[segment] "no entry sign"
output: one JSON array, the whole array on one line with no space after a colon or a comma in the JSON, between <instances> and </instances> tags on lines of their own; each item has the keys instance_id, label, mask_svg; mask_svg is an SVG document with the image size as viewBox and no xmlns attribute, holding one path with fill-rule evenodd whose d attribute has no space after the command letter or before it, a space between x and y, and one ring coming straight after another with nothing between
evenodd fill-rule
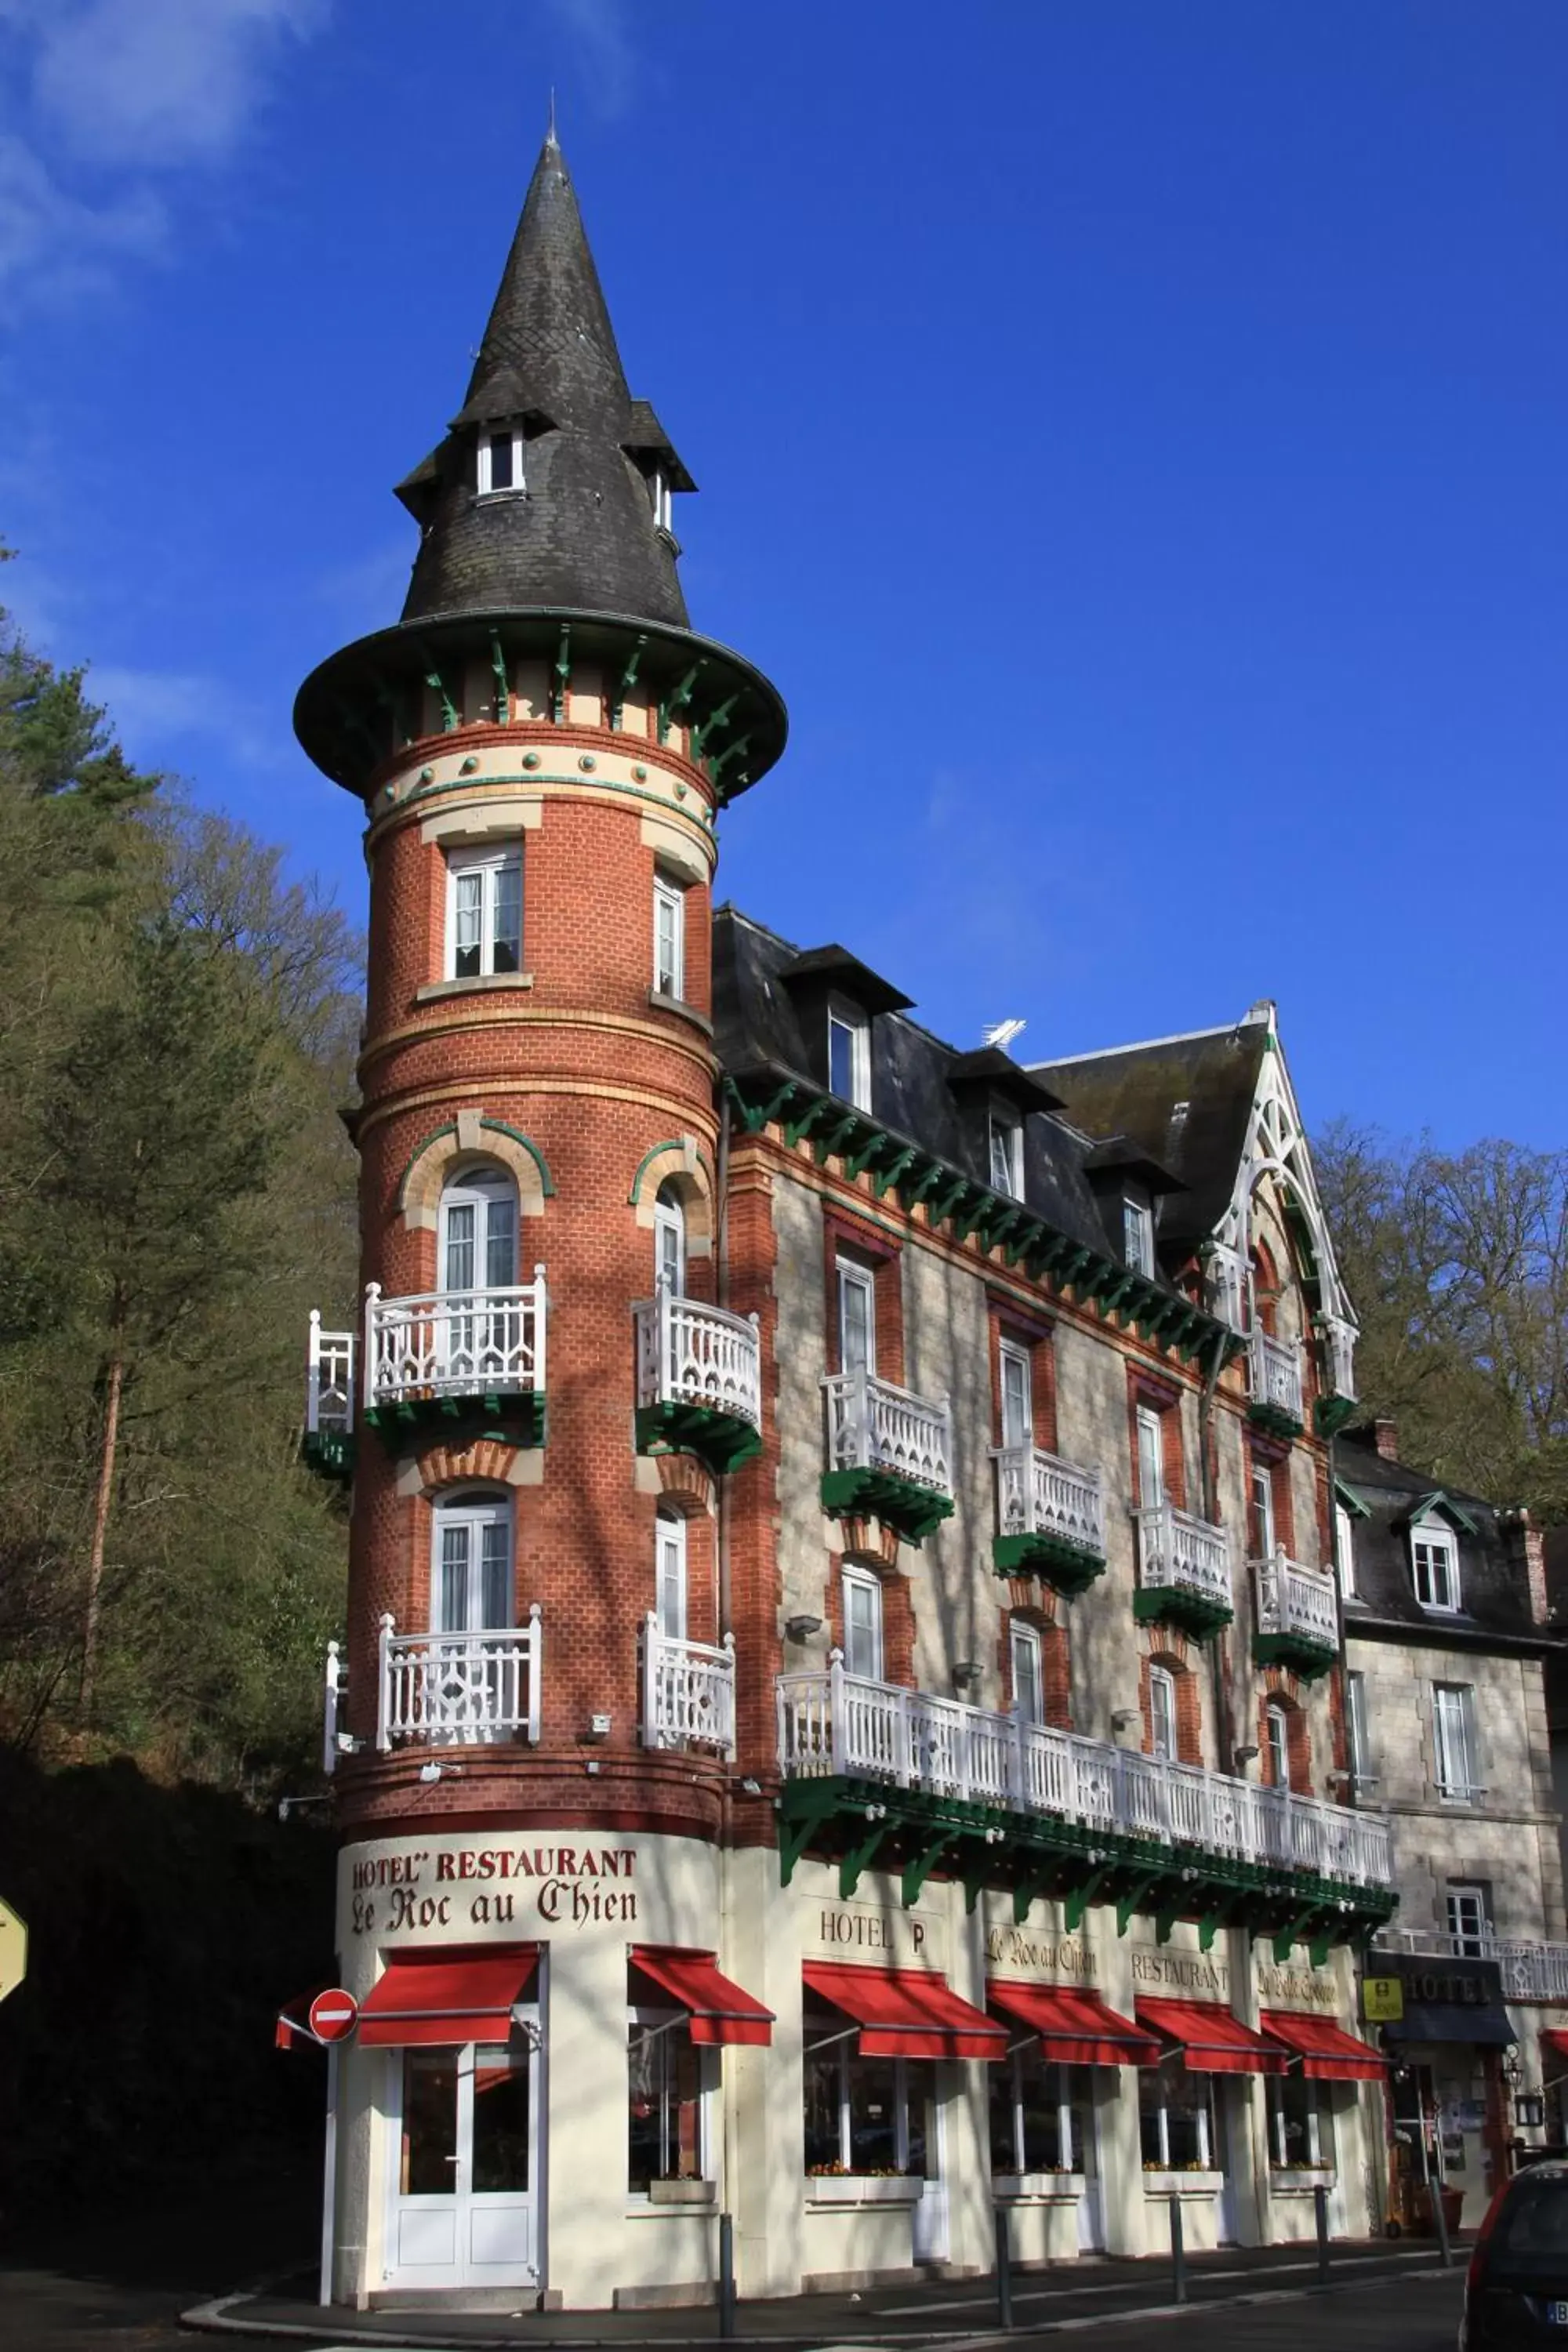
<instances>
[{"instance_id":1,"label":"no entry sign","mask_svg":"<svg viewBox=\"0 0 1568 2352\"><path fill-rule=\"evenodd\" d=\"M320 2042L330 2043L345 2039L353 2031L358 2013L358 2004L351 1994L341 1989L331 1989L318 1993L311 2001L308 2014L310 2028Z\"/></svg>"}]
</instances>

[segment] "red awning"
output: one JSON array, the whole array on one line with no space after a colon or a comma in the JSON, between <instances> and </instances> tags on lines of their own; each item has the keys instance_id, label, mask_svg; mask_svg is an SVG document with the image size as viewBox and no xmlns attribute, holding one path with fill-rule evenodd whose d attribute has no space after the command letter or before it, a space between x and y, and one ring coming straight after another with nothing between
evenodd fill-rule
<instances>
[{"instance_id":1,"label":"red awning","mask_svg":"<svg viewBox=\"0 0 1568 2352\"><path fill-rule=\"evenodd\" d=\"M989 1979L987 1993L994 2005L1037 2037L1048 2060L1063 2063L1114 2065L1156 2064L1161 2054L1159 2042L1106 2006L1092 1991L1024 1981Z\"/></svg>"},{"instance_id":2,"label":"red awning","mask_svg":"<svg viewBox=\"0 0 1568 2352\"><path fill-rule=\"evenodd\" d=\"M1179 2048L1188 2068L1195 2072L1281 2074L1288 2068L1287 2052L1277 2042L1267 2041L1235 2018L1226 2008L1215 2004L1139 1999L1135 2002L1137 2020Z\"/></svg>"},{"instance_id":3,"label":"red awning","mask_svg":"<svg viewBox=\"0 0 1568 2352\"><path fill-rule=\"evenodd\" d=\"M355 2038L361 2045L393 2046L505 2042L511 2032L511 2010L530 1984L537 1964L537 1946L515 1945L495 1948L450 1948L427 1955L396 1954L363 2004Z\"/></svg>"},{"instance_id":4,"label":"red awning","mask_svg":"<svg viewBox=\"0 0 1568 2352\"><path fill-rule=\"evenodd\" d=\"M1542 2049L1560 2060L1568 2062L1568 2031L1558 2029L1542 2029L1540 2037ZM1546 2086L1550 2087L1565 2079L1562 2074L1550 2078Z\"/></svg>"},{"instance_id":5,"label":"red awning","mask_svg":"<svg viewBox=\"0 0 1568 2352\"><path fill-rule=\"evenodd\" d=\"M858 2046L862 2055L993 2060L1005 2055L1006 2030L951 1991L941 1975L921 1969L884 1969L844 1964L810 1962L802 1965L805 1989L840 2010L861 2027Z\"/></svg>"},{"instance_id":6,"label":"red awning","mask_svg":"<svg viewBox=\"0 0 1568 2352\"><path fill-rule=\"evenodd\" d=\"M1314 2015L1262 2010L1259 2021L1265 2034L1281 2043L1301 2062L1300 2072L1306 2078L1322 2080L1381 2080L1386 2077L1387 2063L1380 2054L1331 2020Z\"/></svg>"},{"instance_id":7,"label":"red awning","mask_svg":"<svg viewBox=\"0 0 1568 2352\"><path fill-rule=\"evenodd\" d=\"M700 2045L736 2044L768 2047L774 2015L720 1972L710 1953L664 1948L633 1947L631 1962L689 2014L691 2042Z\"/></svg>"}]
</instances>

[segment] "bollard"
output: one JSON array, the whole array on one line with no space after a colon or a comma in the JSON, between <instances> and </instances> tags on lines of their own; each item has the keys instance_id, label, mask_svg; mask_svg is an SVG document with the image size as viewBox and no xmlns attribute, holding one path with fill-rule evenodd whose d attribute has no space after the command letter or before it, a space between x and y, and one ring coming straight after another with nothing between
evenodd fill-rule
<instances>
[{"instance_id":1,"label":"bollard","mask_svg":"<svg viewBox=\"0 0 1568 2352\"><path fill-rule=\"evenodd\" d=\"M719 2251L720 2267L719 2288L719 2336L726 2341L735 2335L735 2303L733 2261L733 2222L731 2213L723 2212L719 2217Z\"/></svg>"},{"instance_id":2,"label":"bollard","mask_svg":"<svg viewBox=\"0 0 1568 2352\"><path fill-rule=\"evenodd\" d=\"M1317 2267L1319 2283L1327 2284L1329 2279L1330 2261L1330 2246L1328 2219L1328 2189L1320 2182L1313 2189L1317 2241Z\"/></svg>"},{"instance_id":3,"label":"bollard","mask_svg":"<svg viewBox=\"0 0 1568 2352\"><path fill-rule=\"evenodd\" d=\"M997 2205L994 2210L996 2292L998 2324L1001 2329L1011 2330L1013 2323L1009 2215L1005 2206Z\"/></svg>"},{"instance_id":4,"label":"bollard","mask_svg":"<svg viewBox=\"0 0 1568 2352\"><path fill-rule=\"evenodd\" d=\"M1173 2299L1177 2305L1187 2302L1187 2285L1180 2195L1173 2191L1170 2197L1170 2226L1173 2269Z\"/></svg>"},{"instance_id":5,"label":"bollard","mask_svg":"<svg viewBox=\"0 0 1568 2352\"><path fill-rule=\"evenodd\" d=\"M1452 2256L1441 2192L1442 2185L1440 2179L1434 2177L1428 2180L1428 2191L1438 2249L1438 2261L1441 2267L1451 2267Z\"/></svg>"}]
</instances>

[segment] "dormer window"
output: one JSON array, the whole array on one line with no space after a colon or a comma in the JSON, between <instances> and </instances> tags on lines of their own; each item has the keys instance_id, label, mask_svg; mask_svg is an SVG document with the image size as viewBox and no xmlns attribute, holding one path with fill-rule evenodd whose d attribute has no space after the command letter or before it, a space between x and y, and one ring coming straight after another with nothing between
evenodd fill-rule
<instances>
[{"instance_id":1,"label":"dormer window","mask_svg":"<svg viewBox=\"0 0 1568 2352\"><path fill-rule=\"evenodd\" d=\"M994 1107L989 1115L989 1162L990 1182L994 1190L1015 1199L1023 1198L1023 1123L1009 1112Z\"/></svg>"},{"instance_id":2,"label":"dormer window","mask_svg":"<svg viewBox=\"0 0 1568 2352\"><path fill-rule=\"evenodd\" d=\"M524 437L520 425L513 425L482 435L479 442L477 487L479 496L521 491L525 486L524 465Z\"/></svg>"},{"instance_id":3,"label":"dormer window","mask_svg":"<svg viewBox=\"0 0 1568 2352\"><path fill-rule=\"evenodd\" d=\"M869 1023L866 1016L841 1000L832 1001L827 1014L828 1078L830 1092L858 1109L870 1110L870 1080Z\"/></svg>"},{"instance_id":4,"label":"dormer window","mask_svg":"<svg viewBox=\"0 0 1568 2352\"><path fill-rule=\"evenodd\" d=\"M1123 1244L1125 1262L1130 1269L1152 1278L1155 1271L1153 1217L1152 1206L1146 1197L1130 1192L1123 1198Z\"/></svg>"},{"instance_id":5,"label":"dormer window","mask_svg":"<svg viewBox=\"0 0 1568 2352\"><path fill-rule=\"evenodd\" d=\"M1457 1538L1451 1529L1435 1521L1426 1519L1411 1530L1412 1557L1415 1596L1421 1608L1436 1613L1457 1613L1460 1607L1460 1583Z\"/></svg>"},{"instance_id":6,"label":"dormer window","mask_svg":"<svg viewBox=\"0 0 1568 2352\"><path fill-rule=\"evenodd\" d=\"M668 476L662 467L655 466L648 471L647 478L653 518L657 528L667 532L672 532L671 485Z\"/></svg>"}]
</instances>

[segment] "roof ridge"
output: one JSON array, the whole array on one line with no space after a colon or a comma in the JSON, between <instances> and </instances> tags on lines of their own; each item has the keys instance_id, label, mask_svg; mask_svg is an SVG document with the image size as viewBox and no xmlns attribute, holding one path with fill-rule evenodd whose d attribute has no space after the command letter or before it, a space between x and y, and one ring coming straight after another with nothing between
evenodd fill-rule
<instances>
[{"instance_id":1,"label":"roof ridge","mask_svg":"<svg viewBox=\"0 0 1568 2352\"><path fill-rule=\"evenodd\" d=\"M1103 1060L1121 1055L1234 1034L1252 1026L1268 1028L1268 1016L1255 1017L1250 1012L1239 1020L1213 1026L1131 1042L1080 1053L1056 1055L1025 1066L1033 1068L1059 1067L1070 1063Z\"/></svg>"}]
</instances>

